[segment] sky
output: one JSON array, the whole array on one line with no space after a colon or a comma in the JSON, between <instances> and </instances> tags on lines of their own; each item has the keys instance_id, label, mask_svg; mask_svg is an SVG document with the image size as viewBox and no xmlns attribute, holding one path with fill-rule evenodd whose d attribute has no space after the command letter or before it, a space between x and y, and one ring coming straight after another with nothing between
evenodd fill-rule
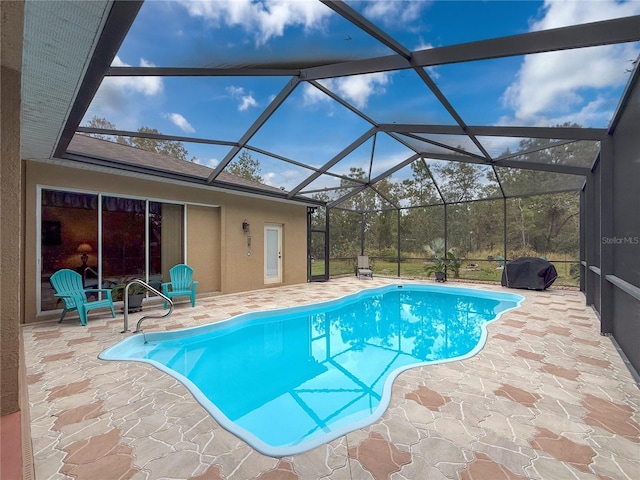
<instances>
[{"instance_id":1,"label":"sky","mask_svg":"<svg viewBox=\"0 0 640 480\"><path fill-rule=\"evenodd\" d=\"M325 60L333 62L390 55L392 51L350 24L317 0L146 1L112 64L118 66L244 66ZM607 127L640 49L635 43L432 67L426 70L467 124L549 126L570 122L593 127ZM102 116L123 130L135 130L145 125L166 134L237 142L291 78L285 77L191 77L113 77L104 80L84 120ZM349 5L411 51L639 14L640 0L452 1L347 1ZM250 141L250 145L316 167L324 164L372 126L304 81ZM456 123L412 70L324 80L320 82L378 122L452 124ZM265 183L291 189L312 171L252 153L260 162ZM413 152L385 136L376 136L376 153L372 177L407 157ZM229 147L184 143L197 162L214 168L229 151ZM369 141L329 171L344 175L351 166L369 166L373 139ZM486 147L493 156L513 146L512 140L486 139ZM460 137L459 145L476 154L474 145ZM321 179L309 188L326 186L331 179Z\"/></svg>"}]
</instances>

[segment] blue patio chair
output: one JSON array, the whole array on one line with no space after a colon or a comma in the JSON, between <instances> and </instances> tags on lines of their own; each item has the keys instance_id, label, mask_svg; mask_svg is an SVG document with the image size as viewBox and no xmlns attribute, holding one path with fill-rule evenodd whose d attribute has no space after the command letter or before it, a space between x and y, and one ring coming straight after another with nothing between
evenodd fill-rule
<instances>
[{"instance_id":1,"label":"blue patio chair","mask_svg":"<svg viewBox=\"0 0 640 480\"><path fill-rule=\"evenodd\" d=\"M65 306L60 319L58 323L62 322L67 312L77 310L82 325L86 326L88 311L100 308L110 308L112 317L115 318L115 312L110 289L104 289L84 288L82 275L70 269L62 269L55 272L50 278L50 282L55 291L55 297L61 298L64 302ZM97 294L102 293L104 298L97 300L89 301L87 294Z\"/></svg>"},{"instance_id":2,"label":"blue patio chair","mask_svg":"<svg viewBox=\"0 0 640 480\"><path fill-rule=\"evenodd\" d=\"M185 264L178 264L171 268L169 272L170 276L170 282L162 283L162 290L164 295L171 299L178 297L190 297L192 307L195 307L196 290L199 281L193 281L193 268ZM169 306L165 300L164 307L165 309Z\"/></svg>"}]
</instances>

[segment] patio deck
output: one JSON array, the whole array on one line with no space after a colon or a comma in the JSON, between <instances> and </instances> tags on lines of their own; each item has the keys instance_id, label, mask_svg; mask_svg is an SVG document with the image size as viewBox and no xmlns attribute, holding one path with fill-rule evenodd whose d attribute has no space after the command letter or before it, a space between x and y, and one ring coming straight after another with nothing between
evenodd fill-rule
<instances>
[{"instance_id":1,"label":"patio deck","mask_svg":"<svg viewBox=\"0 0 640 480\"><path fill-rule=\"evenodd\" d=\"M543 292L515 290L527 298L519 309L510 311L488 326L489 337L483 350L468 360L410 369L395 379L390 406L379 421L305 453L280 459L264 456L219 426L180 382L147 364L132 362L106 362L96 358L101 351L122 339L122 319L93 313L86 328L74 320L23 327L31 410L31 423L37 479L177 479L181 480L410 479L640 479L640 390L609 337L600 336L598 320L580 292L553 289ZM199 299L194 309L187 303L179 304L171 318L144 325L146 331L172 329L218 321L244 312L322 301L374 286L408 282L376 277L367 281L350 278ZM498 286L468 285L473 288L505 290ZM130 315L133 327L141 314Z\"/></svg>"}]
</instances>

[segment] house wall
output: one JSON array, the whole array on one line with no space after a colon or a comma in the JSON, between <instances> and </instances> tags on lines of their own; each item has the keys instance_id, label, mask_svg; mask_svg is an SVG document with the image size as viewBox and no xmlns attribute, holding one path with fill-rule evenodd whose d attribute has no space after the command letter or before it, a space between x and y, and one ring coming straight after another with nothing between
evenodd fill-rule
<instances>
[{"instance_id":1,"label":"house wall","mask_svg":"<svg viewBox=\"0 0 640 480\"><path fill-rule=\"evenodd\" d=\"M283 224L283 284L291 284L307 282L307 242L306 207L289 204L269 202L259 202L247 197L239 197L229 203L224 211L226 228L223 233L225 265L223 269L223 291L234 292L264 288L264 224ZM242 224L245 219L250 225L251 247L247 247L247 237L242 230Z\"/></svg>"},{"instance_id":2,"label":"house wall","mask_svg":"<svg viewBox=\"0 0 640 480\"><path fill-rule=\"evenodd\" d=\"M25 218L29 219L25 226L25 323L51 317L51 315L37 317L36 289L37 279L37 186L125 195L164 201L187 202L187 263L194 268L194 278L199 281L198 293L214 292L231 293L264 288L263 227L265 223L283 224L283 284L306 283L307 230L306 225L306 206L267 199L226 193L208 189L109 172L103 172L39 162L26 162L25 201ZM241 227L245 219L251 224L251 256L247 255L247 237Z\"/></svg>"},{"instance_id":3,"label":"house wall","mask_svg":"<svg viewBox=\"0 0 640 480\"><path fill-rule=\"evenodd\" d=\"M190 205L187 208L187 253L186 263L194 268L195 280L199 281L198 292L206 292L221 291L221 236L220 209Z\"/></svg>"},{"instance_id":4,"label":"house wall","mask_svg":"<svg viewBox=\"0 0 640 480\"><path fill-rule=\"evenodd\" d=\"M30 418L22 335L20 325L23 309L23 262L22 244L23 240L23 189L24 173L20 153L21 72L22 64L24 1L2 1L0 5L0 101L2 118L0 124L0 216L2 223L0 230L0 303L2 310L0 317L0 440L1 478L28 479L34 478L33 454L30 429Z\"/></svg>"},{"instance_id":5,"label":"house wall","mask_svg":"<svg viewBox=\"0 0 640 480\"><path fill-rule=\"evenodd\" d=\"M22 34L22 28L13 27L9 20L22 21L22 4L8 5L2 4L2 61L0 77L2 116L0 125L1 143L0 180L0 210L2 221L0 232L1 261L0 292L0 302L2 309L0 328L1 349L0 347L1 371L0 407L2 415L17 412L19 408L18 385L20 298L16 288L21 282L22 274L20 266L21 252L21 190L22 176L20 156L20 121L21 49L9 49L7 42L17 41L16 37Z\"/></svg>"}]
</instances>

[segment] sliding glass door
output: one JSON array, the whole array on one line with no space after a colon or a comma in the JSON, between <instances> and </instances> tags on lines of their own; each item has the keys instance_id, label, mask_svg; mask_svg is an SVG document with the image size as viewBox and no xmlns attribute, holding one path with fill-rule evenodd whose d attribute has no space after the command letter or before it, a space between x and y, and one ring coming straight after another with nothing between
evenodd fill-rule
<instances>
[{"instance_id":1,"label":"sliding glass door","mask_svg":"<svg viewBox=\"0 0 640 480\"><path fill-rule=\"evenodd\" d=\"M73 269L82 275L86 287L111 288L137 277L148 282L151 286L160 291L162 281L168 281L168 272L173 265L183 262L185 252L184 205L106 195L69 192L41 189L40 292L40 311L56 310L64 306L55 297L48 278L56 271L63 268Z\"/></svg>"},{"instance_id":2,"label":"sliding glass door","mask_svg":"<svg viewBox=\"0 0 640 480\"><path fill-rule=\"evenodd\" d=\"M49 282L49 278L55 271L65 268L73 270L83 275L87 287L97 286L98 254L98 213L99 197L95 194L90 194L49 190L41 190L41 207L40 272L41 310L54 310L63 307L63 301L54 296L54 291Z\"/></svg>"},{"instance_id":3,"label":"sliding glass door","mask_svg":"<svg viewBox=\"0 0 640 480\"><path fill-rule=\"evenodd\" d=\"M103 196L102 201L102 271L103 279L111 283L125 283L126 280L136 278L145 279L146 263L145 232L146 204L144 200Z\"/></svg>"}]
</instances>

